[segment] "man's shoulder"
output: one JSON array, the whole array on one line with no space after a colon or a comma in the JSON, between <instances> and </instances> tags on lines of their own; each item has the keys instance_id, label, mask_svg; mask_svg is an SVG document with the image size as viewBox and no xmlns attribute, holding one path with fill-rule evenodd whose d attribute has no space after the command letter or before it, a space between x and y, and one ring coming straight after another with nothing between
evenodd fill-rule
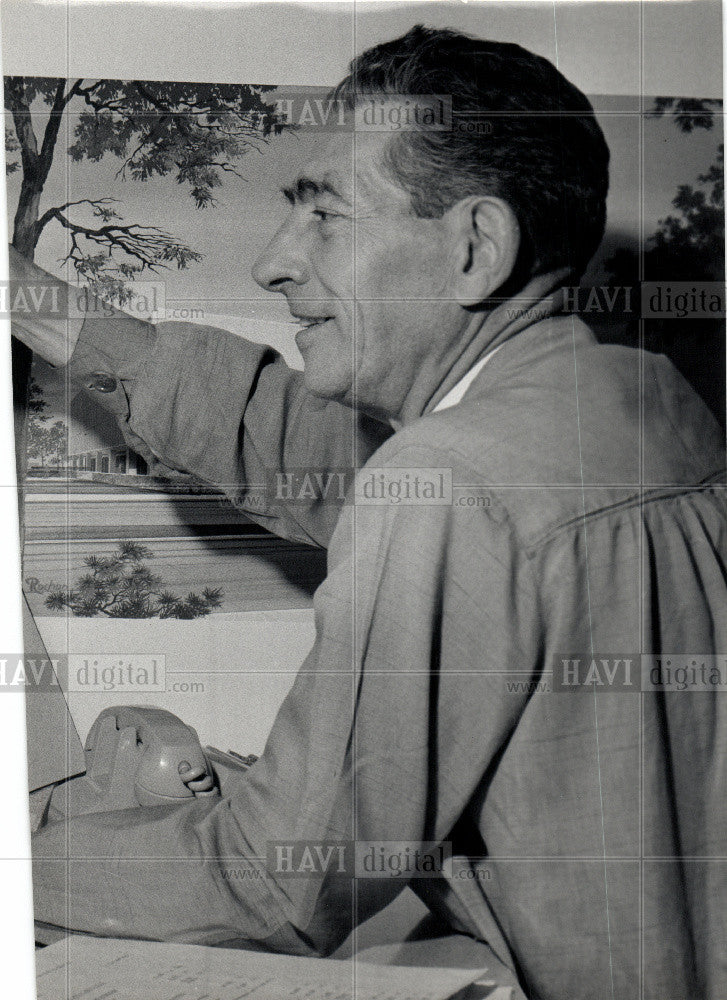
<instances>
[{"instance_id":1,"label":"man's shoulder","mask_svg":"<svg viewBox=\"0 0 727 1000\"><path fill-rule=\"evenodd\" d=\"M698 394L665 356L620 345L599 344L592 339L562 337L519 354L516 337L506 358L500 351L478 376L459 405L427 415L406 429L406 443L451 453L454 458L493 481L509 485L528 483L627 484L697 484L725 466L725 434Z\"/></svg>"},{"instance_id":2,"label":"man's shoulder","mask_svg":"<svg viewBox=\"0 0 727 1000\"><path fill-rule=\"evenodd\" d=\"M688 489L714 476L725 466L723 434L706 406L666 358L629 348L581 342L567 350L543 351L521 361L513 351L509 365L486 367L458 406L427 415L395 434L372 459L378 465L450 468L454 485L484 488L527 539L542 537L560 525L639 496L642 489L667 486Z\"/></svg>"}]
</instances>

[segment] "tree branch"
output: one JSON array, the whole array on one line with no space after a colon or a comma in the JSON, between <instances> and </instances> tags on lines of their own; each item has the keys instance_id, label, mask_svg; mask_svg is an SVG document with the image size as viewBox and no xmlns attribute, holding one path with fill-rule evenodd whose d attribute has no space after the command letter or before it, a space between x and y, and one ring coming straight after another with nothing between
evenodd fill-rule
<instances>
[{"instance_id":1,"label":"tree branch","mask_svg":"<svg viewBox=\"0 0 727 1000\"><path fill-rule=\"evenodd\" d=\"M158 266L167 267L156 255L173 245L179 245L169 236L156 228L145 228L137 226L104 226L96 230L73 223L60 212L54 209L54 217L67 229L71 232L73 245L70 253L63 260L63 264L70 259L78 259L73 252L80 251L77 241L77 236L82 236L97 244L119 249L140 261L144 267L154 271Z\"/></svg>"},{"instance_id":2,"label":"tree branch","mask_svg":"<svg viewBox=\"0 0 727 1000\"><path fill-rule=\"evenodd\" d=\"M155 227L108 225L94 229L72 222L57 208L49 210L51 217L57 219L71 234L71 249L61 262L73 261L77 266L88 260L78 243L78 238L82 237L100 246L107 247L110 255L115 248L141 262L141 270L147 269L156 272L160 267L169 268L168 260L175 260L200 259L200 255L190 249L163 231Z\"/></svg>"},{"instance_id":3,"label":"tree branch","mask_svg":"<svg viewBox=\"0 0 727 1000\"><path fill-rule=\"evenodd\" d=\"M50 208L39 218L36 224L36 229L39 236L45 227L52 219L56 218L58 212L62 212L71 207L87 204L93 207L99 206L107 204L118 203L118 199L108 197L97 199L82 199L65 203L61 205Z\"/></svg>"}]
</instances>

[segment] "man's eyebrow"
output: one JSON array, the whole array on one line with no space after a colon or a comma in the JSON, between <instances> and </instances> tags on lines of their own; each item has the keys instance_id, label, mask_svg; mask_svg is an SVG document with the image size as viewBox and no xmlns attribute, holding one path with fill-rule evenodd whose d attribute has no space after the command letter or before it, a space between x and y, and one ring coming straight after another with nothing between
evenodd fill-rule
<instances>
[{"instance_id":1,"label":"man's eyebrow","mask_svg":"<svg viewBox=\"0 0 727 1000\"><path fill-rule=\"evenodd\" d=\"M333 196L348 203L348 199L343 195L340 189L341 185L334 176L328 174L319 180L301 175L292 185L281 188L281 192L288 201L292 204L303 202L325 193Z\"/></svg>"}]
</instances>

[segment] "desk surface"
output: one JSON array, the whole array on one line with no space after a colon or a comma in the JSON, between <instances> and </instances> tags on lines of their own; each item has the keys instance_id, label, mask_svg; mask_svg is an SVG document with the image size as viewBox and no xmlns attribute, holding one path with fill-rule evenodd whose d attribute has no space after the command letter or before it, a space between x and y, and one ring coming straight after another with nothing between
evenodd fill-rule
<instances>
[{"instance_id":1,"label":"desk surface","mask_svg":"<svg viewBox=\"0 0 727 1000\"><path fill-rule=\"evenodd\" d=\"M392 904L357 928L330 959L335 960L347 960L354 954L362 961L385 965L487 969L487 981L494 981L498 986L512 988L510 1000L526 1000L512 971L501 963L486 944L460 934L447 933L445 928L435 920L413 893L405 891ZM49 945L68 936L68 931L36 921L36 940L43 945ZM460 1000L484 1000L492 995L492 987L470 987Z\"/></svg>"}]
</instances>

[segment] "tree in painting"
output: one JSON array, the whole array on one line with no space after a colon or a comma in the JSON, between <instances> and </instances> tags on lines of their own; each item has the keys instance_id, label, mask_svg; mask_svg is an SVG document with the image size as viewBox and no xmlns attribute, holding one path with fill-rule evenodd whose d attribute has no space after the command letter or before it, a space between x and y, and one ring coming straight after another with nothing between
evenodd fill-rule
<instances>
[{"instance_id":1,"label":"tree in painting","mask_svg":"<svg viewBox=\"0 0 727 1000\"><path fill-rule=\"evenodd\" d=\"M616 286L639 288L639 280L664 283L685 282L696 287L703 282L724 282L724 241L725 237L723 145L719 145L715 159L693 182L679 185L672 202L673 211L660 221L656 231L646 242L639 261L639 252L625 248L618 249L606 263L611 282ZM724 321L719 318L702 317L680 320L649 317L643 321L641 339L645 348L668 356L702 396L720 421L725 420L725 362ZM658 97L649 113L651 117L670 116L676 128L687 135L696 129L713 130L717 116L721 114L722 101ZM633 318L620 337L628 343L638 343L640 335L638 319Z\"/></svg>"},{"instance_id":2,"label":"tree in painting","mask_svg":"<svg viewBox=\"0 0 727 1000\"><path fill-rule=\"evenodd\" d=\"M62 226L69 235L69 250L64 262L71 262L80 280L103 298L122 305L132 297L129 283L140 274L174 266L181 269L200 259L200 253L159 228L124 222L115 199L78 197L61 204L44 207L42 203L48 177L59 154L67 154L75 161L98 162L107 155L120 160L119 177L138 182L167 175L186 188L198 209L215 206L215 193L226 174L240 176L238 161L285 127L262 97L270 86L103 80L9 77L5 81L5 107L11 126L6 128L7 169L11 173L22 171L20 194L14 219L12 245L30 259L48 226ZM13 345L13 380L16 411L25 414L33 354L16 340ZM79 108L70 149L62 149L63 124L72 107ZM16 421L19 454L23 454L24 420ZM41 133L37 123L46 121Z\"/></svg>"},{"instance_id":3,"label":"tree in painting","mask_svg":"<svg viewBox=\"0 0 727 1000\"><path fill-rule=\"evenodd\" d=\"M190 593L185 597L179 597L164 588L161 577L150 570L145 562L153 557L151 549L128 539L120 543L114 553L109 557L89 556L84 560L88 572L81 576L72 590L54 589L47 596L45 602L47 608L54 611L71 610L75 616L86 617L106 616L112 618L163 618L194 619L205 616L221 606L222 594L221 589L205 588L201 594Z\"/></svg>"}]
</instances>

